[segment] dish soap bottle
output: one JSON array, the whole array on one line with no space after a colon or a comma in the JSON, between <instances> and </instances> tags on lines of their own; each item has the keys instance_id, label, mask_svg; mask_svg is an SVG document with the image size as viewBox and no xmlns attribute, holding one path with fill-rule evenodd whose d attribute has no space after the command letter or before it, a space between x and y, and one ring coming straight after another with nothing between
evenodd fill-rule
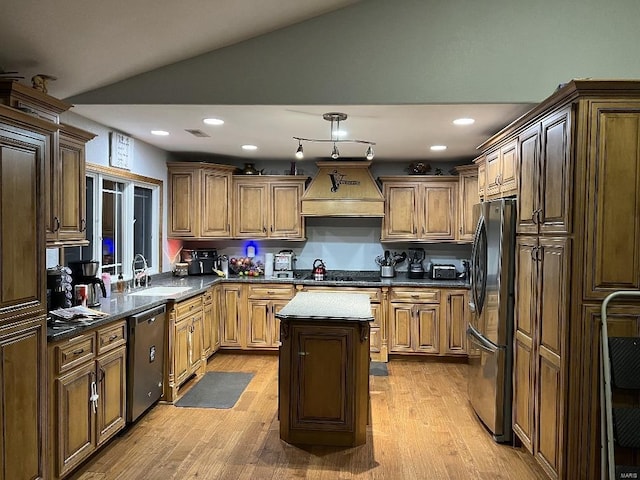
<instances>
[{"instance_id":1,"label":"dish soap bottle","mask_svg":"<svg viewBox=\"0 0 640 480\"><path fill-rule=\"evenodd\" d=\"M118 276L118 279L116 285L116 289L119 293L123 293L125 289L125 286L122 273L121 271Z\"/></svg>"}]
</instances>

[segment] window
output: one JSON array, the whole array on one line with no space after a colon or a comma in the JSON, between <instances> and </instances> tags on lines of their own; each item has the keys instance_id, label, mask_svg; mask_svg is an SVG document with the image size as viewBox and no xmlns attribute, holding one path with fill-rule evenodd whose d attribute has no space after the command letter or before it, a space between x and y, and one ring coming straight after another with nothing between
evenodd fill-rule
<instances>
[{"instance_id":1,"label":"window","mask_svg":"<svg viewBox=\"0 0 640 480\"><path fill-rule=\"evenodd\" d=\"M86 190L87 239L90 245L83 247L68 247L64 249L64 263L75 260L100 260L101 273L109 273L114 276L122 273L125 280L132 277L132 262L135 254L143 254L151 273L159 273L161 269L161 241L159 234L161 230L161 217L162 182L157 180L132 174L122 177L117 170L111 168L87 165Z\"/></svg>"}]
</instances>

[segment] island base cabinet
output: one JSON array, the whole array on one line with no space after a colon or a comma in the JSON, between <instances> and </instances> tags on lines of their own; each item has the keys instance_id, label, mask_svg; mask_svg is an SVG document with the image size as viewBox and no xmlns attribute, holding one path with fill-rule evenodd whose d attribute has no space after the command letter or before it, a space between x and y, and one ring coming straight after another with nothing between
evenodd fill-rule
<instances>
[{"instance_id":1,"label":"island base cabinet","mask_svg":"<svg viewBox=\"0 0 640 480\"><path fill-rule=\"evenodd\" d=\"M368 412L369 325L362 322L310 322L282 319L279 382L280 407L280 439L293 444L348 446L357 446L365 443Z\"/></svg>"}]
</instances>

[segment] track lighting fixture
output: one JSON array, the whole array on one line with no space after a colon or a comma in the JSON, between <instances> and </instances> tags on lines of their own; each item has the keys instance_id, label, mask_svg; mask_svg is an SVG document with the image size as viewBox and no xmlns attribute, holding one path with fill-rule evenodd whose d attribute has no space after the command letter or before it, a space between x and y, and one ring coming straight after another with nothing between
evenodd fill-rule
<instances>
[{"instance_id":1,"label":"track lighting fixture","mask_svg":"<svg viewBox=\"0 0 640 480\"><path fill-rule=\"evenodd\" d=\"M331 112L323 114L323 118L331 123L330 130L330 139L315 139L299 137L292 137L297 140L298 140L299 144L295 154L296 159L301 159L304 157L303 152L303 147L302 142L334 143L331 152L331 158L337 160L340 155L337 144L340 143L358 143L368 145L365 156L367 160L372 160L374 157L374 152L373 147L375 143L370 141L350 139L345 139L339 138L340 126L340 122L347 120L347 114L338 112Z\"/></svg>"}]
</instances>

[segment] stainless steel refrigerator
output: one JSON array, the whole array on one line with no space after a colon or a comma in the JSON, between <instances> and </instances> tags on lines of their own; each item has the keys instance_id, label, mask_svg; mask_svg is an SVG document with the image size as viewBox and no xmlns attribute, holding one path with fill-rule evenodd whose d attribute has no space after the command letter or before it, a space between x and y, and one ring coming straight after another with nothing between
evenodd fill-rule
<instances>
[{"instance_id":1,"label":"stainless steel refrigerator","mask_svg":"<svg viewBox=\"0 0 640 480\"><path fill-rule=\"evenodd\" d=\"M471 261L471 293L470 308L472 313L467 335L469 352L468 385L469 400L477 415L498 442L509 442L512 437L512 420L511 415L512 389L513 325L514 297L514 265L516 205L514 199L502 199L474 205L474 216L477 221Z\"/></svg>"}]
</instances>

